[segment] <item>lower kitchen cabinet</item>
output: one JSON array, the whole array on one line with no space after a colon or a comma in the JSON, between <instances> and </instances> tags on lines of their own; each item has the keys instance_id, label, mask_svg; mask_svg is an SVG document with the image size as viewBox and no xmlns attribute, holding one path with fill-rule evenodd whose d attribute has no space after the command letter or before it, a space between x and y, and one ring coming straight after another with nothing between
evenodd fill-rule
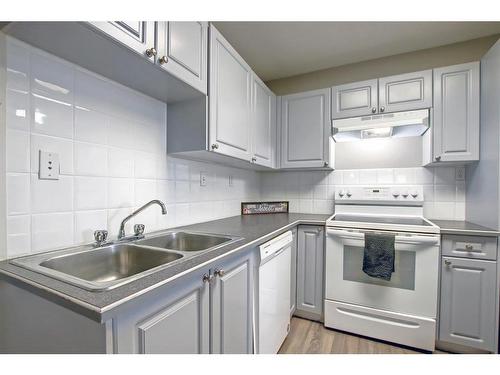
<instances>
[{"instance_id":1,"label":"lower kitchen cabinet","mask_svg":"<svg viewBox=\"0 0 500 375\"><path fill-rule=\"evenodd\" d=\"M252 353L252 322L253 268L250 257L244 259L236 259L233 261L222 264L220 268L216 268L214 272L214 277L211 283L210 289L211 311L211 353L224 354L241 354Z\"/></svg>"},{"instance_id":2,"label":"lower kitchen cabinet","mask_svg":"<svg viewBox=\"0 0 500 375\"><path fill-rule=\"evenodd\" d=\"M253 253L251 252L243 256L232 257L208 268L195 271L171 283L140 298L114 317L111 324L112 353L166 354L252 353L253 321L252 317L253 303Z\"/></svg>"},{"instance_id":3,"label":"lower kitchen cabinet","mask_svg":"<svg viewBox=\"0 0 500 375\"><path fill-rule=\"evenodd\" d=\"M439 325L439 342L454 344L487 351L496 352L498 339L498 329L496 324L497 316L496 305L497 301L496 290L496 281L497 263L493 261L447 257L442 257L440 310Z\"/></svg>"},{"instance_id":4,"label":"lower kitchen cabinet","mask_svg":"<svg viewBox=\"0 0 500 375\"><path fill-rule=\"evenodd\" d=\"M318 226L302 225L298 227L297 246L297 287L296 308L295 315L305 318L315 320L321 320L323 315L323 295L324 265L324 227Z\"/></svg>"}]
</instances>

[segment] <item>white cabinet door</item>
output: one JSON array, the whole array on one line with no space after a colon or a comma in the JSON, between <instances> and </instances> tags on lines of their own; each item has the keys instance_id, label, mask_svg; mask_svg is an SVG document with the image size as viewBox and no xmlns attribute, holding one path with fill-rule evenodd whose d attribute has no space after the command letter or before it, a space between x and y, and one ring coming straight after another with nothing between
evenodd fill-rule
<instances>
[{"instance_id":1,"label":"white cabinet door","mask_svg":"<svg viewBox=\"0 0 500 375\"><path fill-rule=\"evenodd\" d=\"M330 89L321 89L281 97L281 168L309 168L328 167L330 160L330 144L329 140L331 132L330 125L331 120L330 111Z\"/></svg>"},{"instance_id":2,"label":"white cabinet door","mask_svg":"<svg viewBox=\"0 0 500 375\"><path fill-rule=\"evenodd\" d=\"M463 64L434 69L434 101L433 132L433 155L435 161L447 161L458 162L479 160L479 144L480 78L480 62Z\"/></svg>"},{"instance_id":3,"label":"white cabinet door","mask_svg":"<svg viewBox=\"0 0 500 375\"><path fill-rule=\"evenodd\" d=\"M209 353L210 309L209 283L204 280L203 275L208 274L209 270L200 269L173 281L167 285L155 289L133 300L112 319L112 345L114 353L125 354L151 354L155 353L168 354L186 354Z\"/></svg>"},{"instance_id":4,"label":"white cabinet door","mask_svg":"<svg viewBox=\"0 0 500 375\"><path fill-rule=\"evenodd\" d=\"M251 119L252 133L252 161L257 164L271 168L275 166L276 140L276 97L256 75L252 73L252 115Z\"/></svg>"},{"instance_id":5,"label":"white cabinet door","mask_svg":"<svg viewBox=\"0 0 500 375\"><path fill-rule=\"evenodd\" d=\"M428 108L432 108L432 70L416 72L380 78L378 82L379 88L379 113L404 111Z\"/></svg>"},{"instance_id":6,"label":"white cabinet door","mask_svg":"<svg viewBox=\"0 0 500 375\"><path fill-rule=\"evenodd\" d=\"M377 94L378 84L377 79L358 82L335 86L332 89L332 119L363 116L378 113L378 92Z\"/></svg>"},{"instance_id":7,"label":"white cabinet door","mask_svg":"<svg viewBox=\"0 0 500 375\"><path fill-rule=\"evenodd\" d=\"M209 146L212 151L245 160L251 161L250 124L251 96L251 69L231 45L214 27L210 25L210 76L209 99Z\"/></svg>"},{"instance_id":8,"label":"white cabinet door","mask_svg":"<svg viewBox=\"0 0 500 375\"><path fill-rule=\"evenodd\" d=\"M208 32L208 22L183 22L170 22L157 22L157 35L158 49L157 63L173 75L206 94L207 92L207 77L208 73L207 60Z\"/></svg>"},{"instance_id":9,"label":"white cabinet door","mask_svg":"<svg viewBox=\"0 0 500 375\"><path fill-rule=\"evenodd\" d=\"M311 319L320 320L323 313L324 294L323 294L324 240L324 227L301 225L298 229L297 256L297 286L296 315Z\"/></svg>"},{"instance_id":10,"label":"white cabinet door","mask_svg":"<svg viewBox=\"0 0 500 375\"><path fill-rule=\"evenodd\" d=\"M155 47L155 22L151 21L102 21L100 22L90 22L90 24L115 40L123 44L132 50L144 56L154 63L155 55L147 56L145 51Z\"/></svg>"},{"instance_id":11,"label":"white cabinet door","mask_svg":"<svg viewBox=\"0 0 500 375\"><path fill-rule=\"evenodd\" d=\"M441 287L441 299L439 325L439 337L440 341L458 344L489 351L495 351L499 333L495 330L496 322L496 274L496 262L457 258L443 257L442 262Z\"/></svg>"},{"instance_id":12,"label":"white cabinet door","mask_svg":"<svg viewBox=\"0 0 500 375\"><path fill-rule=\"evenodd\" d=\"M252 353L253 325L252 311L253 291L252 263L250 258L240 259L222 264L219 268L213 270L214 276L211 285L211 353L224 354L241 354Z\"/></svg>"}]
</instances>

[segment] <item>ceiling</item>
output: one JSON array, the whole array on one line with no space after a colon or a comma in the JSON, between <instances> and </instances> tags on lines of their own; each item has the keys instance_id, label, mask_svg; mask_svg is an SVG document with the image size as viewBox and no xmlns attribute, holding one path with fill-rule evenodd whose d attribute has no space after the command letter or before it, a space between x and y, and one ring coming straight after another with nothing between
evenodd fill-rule
<instances>
[{"instance_id":1,"label":"ceiling","mask_svg":"<svg viewBox=\"0 0 500 375\"><path fill-rule=\"evenodd\" d=\"M264 81L281 78L347 64L454 43L500 33L500 22L213 22L218 29Z\"/></svg>"}]
</instances>

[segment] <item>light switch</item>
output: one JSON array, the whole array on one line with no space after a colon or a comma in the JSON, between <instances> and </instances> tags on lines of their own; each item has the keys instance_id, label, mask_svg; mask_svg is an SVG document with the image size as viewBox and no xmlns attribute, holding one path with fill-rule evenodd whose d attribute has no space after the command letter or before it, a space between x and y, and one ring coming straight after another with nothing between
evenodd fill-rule
<instances>
[{"instance_id":1,"label":"light switch","mask_svg":"<svg viewBox=\"0 0 500 375\"><path fill-rule=\"evenodd\" d=\"M40 150L39 153L39 179L50 180L59 180L60 167L59 156L57 153L44 151Z\"/></svg>"}]
</instances>

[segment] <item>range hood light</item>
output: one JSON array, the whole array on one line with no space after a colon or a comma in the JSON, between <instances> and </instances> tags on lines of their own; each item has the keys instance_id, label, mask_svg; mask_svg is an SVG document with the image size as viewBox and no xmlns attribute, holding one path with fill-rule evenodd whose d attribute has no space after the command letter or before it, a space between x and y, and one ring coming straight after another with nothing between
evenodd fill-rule
<instances>
[{"instance_id":1,"label":"range hood light","mask_svg":"<svg viewBox=\"0 0 500 375\"><path fill-rule=\"evenodd\" d=\"M361 139L383 138L391 137L392 136L393 128L391 127L387 127L383 128L377 128L362 130L361 133Z\"/></svg>"},{"instance_id":2,"label":"range hood light","mask_svg":"<svg viewBox=\"0 0 500 375\"><path fill-rule=\"evenodd\" d=\"M374 138L422 136L428 130L429 126L429 118L430 116L429 109L381 114L376 115L334 120L332 123L332 137L337 142L347 142Z\"/></svg>"}]
</instances>

